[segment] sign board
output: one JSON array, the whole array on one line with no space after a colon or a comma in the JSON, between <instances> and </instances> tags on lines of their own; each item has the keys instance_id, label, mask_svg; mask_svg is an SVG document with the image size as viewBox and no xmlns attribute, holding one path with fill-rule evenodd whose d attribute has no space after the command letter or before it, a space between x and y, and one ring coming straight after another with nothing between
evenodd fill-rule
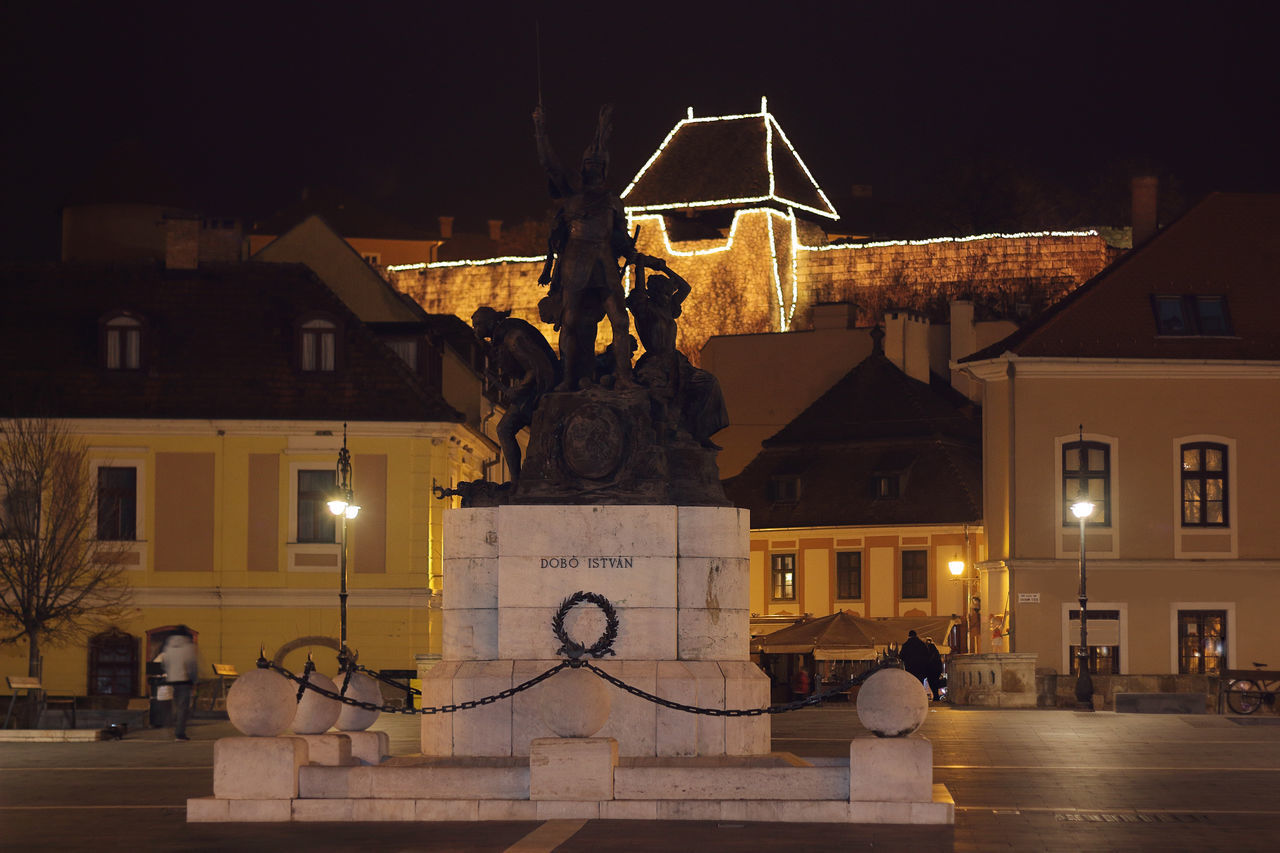
<instances>
[{"instance_id":1,"label":"sign board","mask_svg":"<svg viewBox=\"0 0 1280 853\"><path fill-rule=\"evenodd\" d=\"M1022 604L1035 603L1040 603L1040 593L1018 593L1018 603Z\"/></svg>"}]
</instances>

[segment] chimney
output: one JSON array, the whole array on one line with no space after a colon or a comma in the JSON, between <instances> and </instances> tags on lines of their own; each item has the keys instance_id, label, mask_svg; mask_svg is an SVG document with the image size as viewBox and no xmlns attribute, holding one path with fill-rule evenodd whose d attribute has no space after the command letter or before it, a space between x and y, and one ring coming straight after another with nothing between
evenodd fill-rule
<instances>
[{"instance_id":1,"label":"chimney","mask_svg":"<svg viewBox=\"0 0 1280 853\"><path fill-rule=\"evenodd\" d=\"M1158 180L1156 176L1139 176L1132 179L1131 188L1131 210L1132 244L1135 248L1146 242L1156 234L1158 221L1157 214Z\"/></svg>"},{"instance_id":2,"label":"chimney","mask_svg":"<svg viewBox=\"0 0 1280 853\"><path fill-rule=\"evenodd\" d=\"M489 239L495 242L501 240L503 220L499 219L488 219Z\"/></svg>"},{"instance_id":3,"label":"chimney","mask_svg":"<svg viewBox=\"0 0 1280 853\"><path fill-rule=\"evenodd\" d=\"M929 347L929 320L906 310L895 310L884 313L885 331L884 350L888 359L909 377L926 383L930 382Z\"/></svg>"},{"instance_id":4,"label":"chimney","mask_svg":"<svg viewBox=\"0 0 1280 853\"><path fill-rule=\"evenodd\" d=\"M179 214L172 214L165 217L165 268L170 269L197 269L199 260L199 249L201 221L199 217Z\"/></svg>"},{"instance_id":5,"label":"chimney","mask_svg":"<svg viewBox=\"0 0 1280 853\"><path fill-rule=\"evenodd\" d=\"M453 237L453 229L454 217L450 216L438 216L440 235L442 239L449 239Z\"/></svg>"}]
</instances>

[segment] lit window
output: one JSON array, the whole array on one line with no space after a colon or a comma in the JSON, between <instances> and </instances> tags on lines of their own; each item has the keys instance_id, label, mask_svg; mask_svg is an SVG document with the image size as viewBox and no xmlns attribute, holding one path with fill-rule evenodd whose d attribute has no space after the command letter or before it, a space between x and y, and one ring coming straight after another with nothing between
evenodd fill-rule
<instances>
[{"instance_id":1,"label":"lit window","mask_svg":"<svg viewBox=\"0 0 1280 853\"><path fill-rule=\"evenodd\" d=\"M776 601L792 601L796 599L795 578L795 554L774 554L772 558L772 599Z\"/></svg>"},{"instance_id":2,"label":"lit window","mask_svg":"<svg viewBox=\"0 0 1280 853\"><path fill-rule=\"evenodd\" d=\"M1229 336L1233 334L1225 296L1167 295L1154 295L1152 299L1158 334L1166 336Z\"/></svg>"},{"instance_id":3,"label":"lit window","mask_svg":"<svg viewBox=\"0 0 1280 853\"><path fill-rule=\"evenodd\" d=\"M318 470L299 470L297 485L297 543L334 543L336 534L335 517L329 510L327 504L336 488L336 474L333 468Z\"/></svg>"},{"instance_id":4,"label":"lit window","mask_svg":"<svg viewBox=\"0 0 1280 853\"><path fill-rule=\"evenodd\" d=\"M336 362L336 324L328 320L314 319L301 324L301 368L305 371L334 371Z\"/></svg>"},{"instance_id":5,"label":"lit window","mask_svg":"<svg viewBox=\"0 0 1280 853\"><path fill-rule=\"evenodd\" d=\"M1199 527L1228 526L1227 474L1227 446L1215 443L1200 442L1181 445L1182 521L1183 526Z\"/></svg>"},{"instance_id":6,"label":"lit window","mask_svg":"<svg viewBox=\"0 0 1280 853\"><path fill-rule=\"evenodd\" d=\"M1104 526L1110 524L1110 447L1105 442L1076 442L1064 444L1062 450L1062 502L1063 524L1074 526L1080 522L1071 512L1070 506L1083 497L1094 504L1094 511L1086 520L1087 525Z\"/></svg>"},{"instance_id":7,"label":"lit window","mask_svg":"<svg viewBox=\"0 0 1280 853\"><path fill-rule=\"evenodd\" d=\"M1088 666L1090 674L1111 675L1120 675L1120 645L1096 644L1091 638L1088 648ZM1115 636L1119 636L1120 610L1088 610L1087 616L1091 632L1094 628L1101 629L1093 632ZM1068 675L1079 675L1079 653L1080 647L1077 641L1068 645ZM1080 614L1079 609L1070 609L1067 614L1069 636L1078 639Z\"/></svg>"},{"instance_id":8,"label":"lit window","mask_svg":"<svg viewBox=\"0 0 1280 853\"><path fill-rule=\"evenodd\" d=\"M900 497L900 477L895 474L878 474L873 477L873 500L880 500L893 499Z\"/></svg>"},{"instance_id":9,"label":"lit window","mask_svg":"<svg viewBox=\"0 0 1280 853\"><path fill-rule=\"evenodd\" d=\"M1178 622L1178 657L1180 674L1211 674L1220 672L1227 667L1226 642L1227 612L1220 610L1179 610L1177 614Z\"/></svg>"},{"instance_id":10,"label":"lit window","mask_svg":"<svg viewBox=\"0 0 1280 853\"><path fill-rule=\"evenodd\" d=\"M837 552L836 561L837 599L858 600L862 598L861 587L861 552Z\"/></svg>"},{"instance_id":11,"label":"lit window","mask_svg":"<svg viewBox=\"0 0 1280 853\"><path fill-rule=\"evenodd\" d=\"M97 469L98 476L97 497L97 536L98 540L132 541L137 539L137 469L133 467L114 467L102 466Z\"/></svg>"},{"instance_id":12,"label":"lit window","mask_svg":"<svg viewBox=\"0 0 1280 853\"><path fill-rule=\"evenodd\" d=\"M902 555L902 591L901 598L906 599L923 599L928 597L927 551L921 550L903 550Z\"/></svg>"},{"instance_id":13,"label":"lit window","mask_svg":"<svg viewBox=\"0 0 1280 853\"><path fill-rule=\"evenodd\" d=\"M135 370L140 368L142 326L138 319L125 315L117 315L106 322L104 330L105 365L108 370Z\"/></svg>"}]
</instances>

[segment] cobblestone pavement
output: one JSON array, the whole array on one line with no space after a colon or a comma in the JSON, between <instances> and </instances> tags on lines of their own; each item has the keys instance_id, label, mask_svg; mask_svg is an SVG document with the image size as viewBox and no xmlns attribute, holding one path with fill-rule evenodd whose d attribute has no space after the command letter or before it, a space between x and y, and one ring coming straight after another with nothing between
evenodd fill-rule
<instances>
[{"instance_id":1,"label":"cobblestone pavement","mask_svg":"<svg viewBox=\"0 0 1280 853\"><path fill-rule=\"evenodd\" d=\"M966 851L1193 850L1273 851L1280 848L1280 717L1125 715L1057 710L987 711L935 706L921 731L934 742L935 781L946 783L958 806L955 828L808 824L681 822L552 822L388 824L185 824L184 799L212 793L212 742L233 732L226 722L195 721L190 743L174 743L168 731L132 732L123 742L0 744L0 848L16 850L352 850L372 848L382 851L661 851L852 850ZM864 734L851 707L838 706L800 711L773 718L774 749L804 756L847 755L849 738ZM417 719L397 716L378 723L391 734L394 754L417 752Z\"/></svg>"}]
</instances>

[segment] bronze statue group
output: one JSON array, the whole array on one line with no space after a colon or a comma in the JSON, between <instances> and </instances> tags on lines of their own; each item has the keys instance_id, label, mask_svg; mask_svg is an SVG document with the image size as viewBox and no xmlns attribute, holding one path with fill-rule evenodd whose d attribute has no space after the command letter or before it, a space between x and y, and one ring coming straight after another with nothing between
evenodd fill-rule
<instances>
[{"instance_id":1,"label":"bronze statue group","mask_svg":"<svg viewBox=\"0 0 1280 853\"><path fill-rule=\"evenodd\" d=\"M519 480L521 460L516 434L531 423L540 398L551 392L571 393L593 388L621 391L644 390L650 398L655 428L664 441L694 441L704 448L717 449L710 437L728 424L727 411L716 379L708 372L695 367L676 348L678 318L692 287L662 260L636 252L634 235L628 234L621 200L606 187L611 110L607 105L600 112L594 138L584 153L578 173L564 171L550 146L541 106L533 112L538 158L548 177L550 193L557 206L550 230L546 263L539 281L550 288L539 304L540 319L559 333L559 357L539 330L529 323L487 306L477 309L471 318L474 331L488 349L489 378L496 381L507 408L496 430L513 480ZM595 351L597 327L607 316L612 330L612 344L599 356ZM633 368L631 359L638 346L629 329L632 317L644 352ZM635 268L635 286L627 296L623 285L626 266Z\"/></svg>"}]
</instances>

